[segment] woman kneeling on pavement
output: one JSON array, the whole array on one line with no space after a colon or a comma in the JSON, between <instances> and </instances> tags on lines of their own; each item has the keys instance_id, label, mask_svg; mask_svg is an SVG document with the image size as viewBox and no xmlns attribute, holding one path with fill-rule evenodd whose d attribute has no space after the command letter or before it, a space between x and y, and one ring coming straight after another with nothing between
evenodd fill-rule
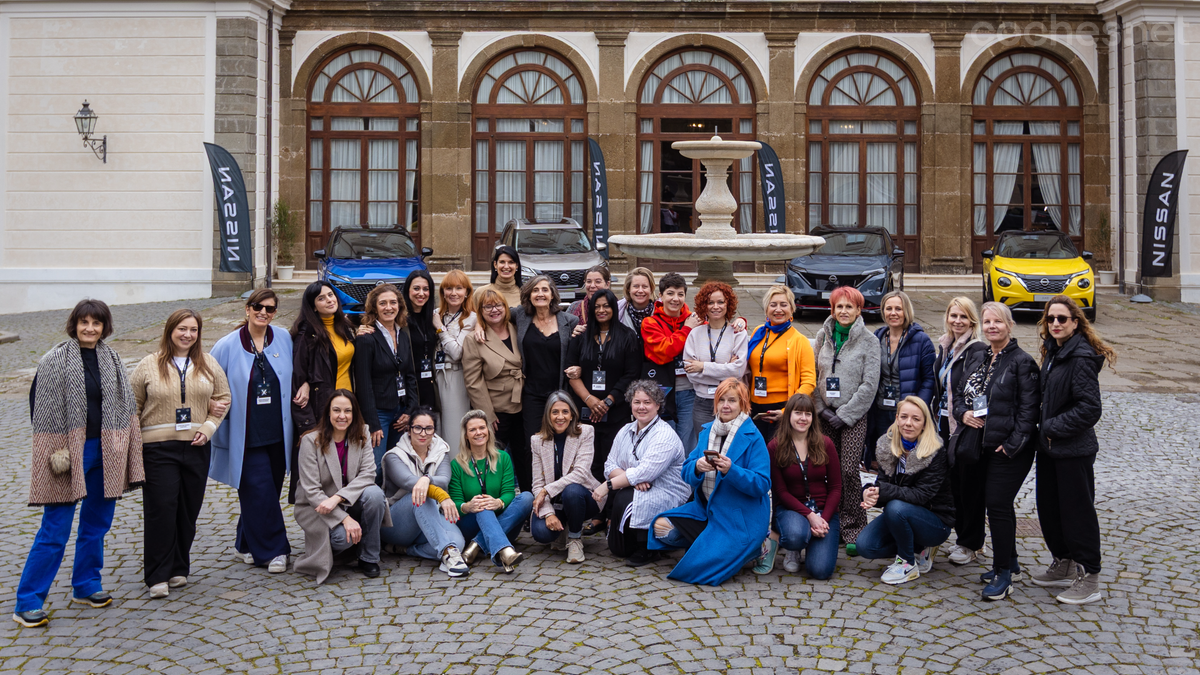
<instances>
[{"instance_id":1,"label":"woman kneeling on pavement","mask_svg":"<svg viewBox=\"0 0 1200 675\"><path fill-rule=\"evenodd\" d=\"M531 437L532 471L533 517L530 534L540 543L552 543L556 550L567 549L567 562L577 564L585 560L582 533L584 521L599 514L602 504L597 504L591 493L600 483L590 474L594 450L595 428L580 424L580 415L566 391L556 391L548 397L540 432Z\"/></svg>"},{"instance_id":2,"label":"woman kneeling on pavement","mask_svg":"<svg viewBox=\"0 0 1200 675\"><path fill-rule=\"evenodd\" d=\"M336 389L315 429L302 437L297 460L298 476L294 517L305 533L305 553L296 560L294 567L296 572L315 576L318 583L324 583L332 570L335 555L357 546L358 569L367 577L374 578L380 575L380 529L393 525L383 492L375 483L375 463L368 428L353 394L346 389Z\"/></svg>"},{"instance_id":3,"label":"woman kneeling on pavement","mask_svg":"<svg viewBox=\"0 0 1200 675\"><path fill-rule=\"evenodd\" d=\"M653 536L648 545L653 550L687 549L668 577L693 584L719 585L733 576L748 561L758 556L770 522L770 465L766 445L756 426L750 420L750 397L746 386L737 379L729 378L719 384L715 393L715 419L703 427L696 447L682 467L680 476L695 491L695 498L686 504L660 514L654 521Z\"/></svg>"},{"instance_id":4,"label":"woman kneeling on pavement","mask_svg":"<svg viewBox=\"0 0 1200 675\"><path fill-rule=\"evenodd\" d=\"M440 561L440 570L452 578L466 575L470 571L461 555L464 539L458 527L459 513L447 490L451 477L452 458L449 445L437 433L434 416L428 407L420 407L411 416L408 431L401 436L397 444L383 455L383 479L393 525L381 530L381 541L388 546L405 549L404 553L431 560Z\"/></svg>"},{"instance_id":5,"label":"woman kneeling on pavement","mask_svg":"<svg viewBox=\"0 0 1200 675\"><path fill-rule=\"evenodd\" d=\"M480 410L471 410L462 419L460 449L452 465L448 491L461 515L458 525L465 539L471 539L463 553L466 564L471 565L484 552L507 573L512 573L524 557L513 548L511 542L529 519L533 503L533 496L526 491L516 495L516 480L512 460L507 453L497 449L491 425L487 421L487 414Z\"/></svg>"},{"instance_id":6,"label":"woman kneeling on pavement","mask_svg":"<svg viewBox=\"0 0 1200 675\"><path fill-rule=\"evenodd\" d=\"M691 496L691 490L680 476L686 453L678 436L669 424L658 417L665 404L665 396L659 384L653 380L643 379L632 383L626 393L635 420L620 430L604 468L606 481L593 491L593 498L600 504L607 498L613 500L608 532L608 546L613 555L627 559L626 564L632 567L639 567L657 560L660 554L647 548L648 529L656 515L682 504Z\"/></svg>"},{"instance_id":7,"label":"woman kneeling on pavement","mask_svg":"<svg viewBox=\"0 0 1200 675\"><path fill-rule=\"evenodd\" d=\"M875 484L863 487L862 507L866 509L881 505L883 513L868 524L857 538L857 554L868 559L895 559L880 578L885 583L895 585L914 580L931 570L937 547L947 540L954 521L954 507L948 477L949 467L946 453L929 410L923 399L910 395L899 402L894 423L878 440L875 454L880 468Z\"/></svg>"},{"instance_id":8,"label":"woman kneeling on pavement","mask_svg":"<svg viewBox=\"0 0 1200 675\"><path fill-rule=\"evenodd\" d=\"M801 554L805 552L805 565L809 575L816 579L825 580L831 577L837 565L840 525L839 508L843 486L839 456L833 441L822 433L816 421L814 400L805 394L795 394L787 403L776 435L767 446L770 455L773 492L778 504L774 515L775 529L769 537L787 552L783 564L785 571L792 573L799 572ZM756 572L769 574L776 549L772 543L768 556ZM856 510L865 514L860 504L855 503Z\"/></svg>"}]
</instances>

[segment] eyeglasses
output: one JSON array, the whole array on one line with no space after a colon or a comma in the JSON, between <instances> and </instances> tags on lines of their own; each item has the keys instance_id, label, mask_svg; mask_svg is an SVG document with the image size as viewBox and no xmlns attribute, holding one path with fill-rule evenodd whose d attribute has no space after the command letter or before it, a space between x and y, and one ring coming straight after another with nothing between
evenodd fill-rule
<instances>
[{"instance_id":1,"label":"eyeglasses","mask_svg":"<svg viewBox=\"0 0 1200 675\"><path fill-rule=\"evenodd\" d=\"M492 311L502 311L504 307L503 305L495 304L491 304L483 306L483 310L491 312Z\"/></svg>"},{"instance_id":2,"label":"eyeglasses","mask_svg":"<svg viewBox=\"0 0 1200 675\"><path fill-rule=\"evenodd\" d=\"M1059 323L1064 325L1071 321L1072 317L1068 315L1046 315L1046 324L1052 324Z\"/></svg>"},{"instance_id":3,"label":"eyeglasses","mask_svg":"<svg viewBox=\"0 0 1200 675\"><path fill-rule=\"evenodd\" d=\"M435 427L431 426L410 426L411 430L415 433L419 435L432 435L435 431Z\"/></svg>"},{"instance_id":4,"label":"eyeglasses","mask_svg":"<svg viewBox=\"0 0 1200 675\"><path fill-rule=\"evenodd\" d=\"M257 312L264 312L264 311L268 314L274 314L277 310L277 306L273 305L267 305L260 303L251 303L250 308Z\"/></svg>"}]
</instances>

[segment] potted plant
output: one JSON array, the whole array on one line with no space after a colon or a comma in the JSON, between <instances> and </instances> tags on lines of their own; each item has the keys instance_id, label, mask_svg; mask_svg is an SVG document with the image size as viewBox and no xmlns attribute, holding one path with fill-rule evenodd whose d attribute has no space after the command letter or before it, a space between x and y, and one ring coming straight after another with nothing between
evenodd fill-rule
<instances>
[{"instance_id":1,"label":"potted plant","mask_svg":"<svg viewBox=\"0 0 1200 675\"><path fill-rule=\"evenodd\" d=\"M275 247L277 278L282 281L291 280L294 272L294 261L293 248L299 233L296 221L285 201L280 199L275 202L272 223L272 229Z\"/></svg>"}]
</instances>

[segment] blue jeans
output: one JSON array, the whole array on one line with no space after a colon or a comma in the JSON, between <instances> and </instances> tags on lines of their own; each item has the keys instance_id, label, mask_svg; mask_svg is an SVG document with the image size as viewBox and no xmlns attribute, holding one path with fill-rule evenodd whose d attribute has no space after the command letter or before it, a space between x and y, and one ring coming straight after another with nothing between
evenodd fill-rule
<instances>
[{"instance_id":1,"label":"blue jeans","mask_svg":"<svg viewBox=\"0 0 1200 675\"><path fill-rule=\"evenodd\" d=\"M382 472L382 459L387 450L395 446L402 434L394 429L391 425L405 412L405 406L402 405L390 410L376 410L379 424L384 433L383 437L380 443L374 446L373 451L375 461L377 481L381 480ZM457 448L452 448L451 452L456 452Z\"/></svg>"},{"instance_id":2,"label":"blue jeans","mask_svg":"<svg viewBox=\"0 0 1200 675\"><path fill-rule=\"evenodd\" d=\"M789 551L806 551L805 566L810 576L816 579L825 580L831 577L837 564L839 545L840 523L839 514L835 513L828 522L829 530L823 537L813 537L810 524L807 517L795 511L780 508L775 515L776 527L780 534L780 547Z\"/></svg>"},{"instance_id":3,"label":"blue jeans","mask_svg":"<svg viewBox=\"0 0 1200 675\"><path fill-rule=\"evenodd\" d=\"M581 538L584 520L598 515L599 508L588 489L581 484L569 484L560 495L563 508L555 512L565 527L569 538ZM531 533L536 542L543 543L549 543L557 539L559 532L552 531L545 525L545 519L534 515L531 524Z\"/></svg>"},{"instance_id":4,"label":"blue jeans","mask_svg":"<svg viewBox=\"0 0 1200 675\"><path fill-rule=\"evenodd\" d=\"M446 520L435 500L428 497L420 507L413 506L411 495L406 495L399 498L390 508L393 526L389 528L383 528L380 533L381 539L386 544L406 547L408 554L431 560L440 560L443 552L450 546L455 546L461 551L464 546L464 538L458 527Z\"/></svg>"},{"instance_id":5,"label":"blue jeans","mask_svg":"<svg viewBox=\"0 0 1200 675\"><path fill-rule=\"evenodd\" d=\"M912 565L915 561L914 551L940 545L947 540L952 527L943 523L940 518L928 509L898 500L891 500L884 506L883 513L868 524L859 535L856 542L858 555L868 559L891 559L898 556Z\"/></svg>"},{"instance_id":6,"label":"blue jeans","mask_svg":"<svg viewBox=\"0 0 1200 675\"><path fill-rule=\"evenodd\" d=\"M676 419L669 423L680 439L684 447L685 455L690 453L694 449L698 437L692 421L695 399L695 391L691 389L681 391L676 389L674 393L676 406Z\"/></svg>"},{"instance_id":7,"label":"blue jeans","mask_svg":"<svg viewBox=\"0 0 1200 675\"><path fill-rule=\"evenodd\" d=\"M104 559L104 538L113 523L116 499L104 499L104 482L100 438L86 440L84 447L83 468L85 475L86 495L81 501L72 577L73 595L82 598L102 591L101 575ZM75 514L75 504L45 505L42 523L29 552L18 587L16 609L17 613L42 609L62 562Z\"/></svg>"},{"instance_id":8,"label":"blue jeans","mask_svg":"<svg viewBox=\"0 0 1200 675\"><path fill-rule=\"evenodd\" d=\"M534 497L528 492L522 492L515 497L504 510L498 514L490 510L477 513L465 514L459 519L458 526L465 540L472 539L500 566L495 553L511 545L511 539L515 538L524 523L529 520Z\"/></svg>"}]
</instances>

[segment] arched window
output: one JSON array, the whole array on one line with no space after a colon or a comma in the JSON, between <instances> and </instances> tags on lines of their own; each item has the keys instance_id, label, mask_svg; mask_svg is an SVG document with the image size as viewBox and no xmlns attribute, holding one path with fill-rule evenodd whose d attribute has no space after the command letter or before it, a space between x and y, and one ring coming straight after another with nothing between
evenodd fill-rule
<instances>
[{"instance_id":1,"label":"arched window","mask_svg":"<svg viewBox=\"0 0 1200 675\"><path fill-rule=\"evenodd\" d=\"M905 251L906 269L915 271L919 266L919 179L920 103L911 73L889 55L873 51L856 51L837 55L824 65L810 85L807 111L809 123L808 145L809 229L818 225L883 227Z\"/></svg>"},{"instance_id":2,"label":"arched window","mask_svg":"<svg viewBox=\"0 0 1200 675\"><path fill-rule=\"evenodd\" d=\"M718 52L700 49L688 49L669 54L660 59L644 78L638 100L638 231L642 233L693 232L700 223L694 211L694 203L706 183L701 162L684 157L670 146L676 141L706 139L717 133L727 140L755 140L755 99L747 76L733 61ZM754 158L750 157L732 165L729 178L730 188L739 204L732 225L741 232L751 232L754 225Z\"/></svg>"},{"instance_id":3,"label":"arched window","mask_svg":"<svg viewBox=\"0 0 1200 675\"><path fill-rule=\"evenodd\" d=\"M308 102L308 221L306 241L307 255L324 246L330 232L336 227L407 227L417 240L420 211L418 201L419 96L414 76L401 60L377 47L354 47L330 54L310 83Z\"/></svg>"},{"instance_id":4,"label":"arched window","mask_svg":"<svg viewBox=\"0 0 1200 675\"><path fill-rule=\"evenodd\" d=\"M973 253L977 268L981 263L980 252L992 245L996 234L1009 230L1054 230L1066 233L1082 246L1082 111L1079 87L1070 71L1053 57L1034 52L1015 52L1000 56L988 65L975 85L973 96Z\"/></svg>"},{"instance_id":5,"label":"arched window","mask_svg":"<svg viewBox=\"0 0 1200 675\"><path fill-rule=\"evenodd\" d=\"M585 226L586 102L579 76L562 58L546 50L525 50L503 54L490 63L478 81L474 98L474 221L472 243L473 265L486 270L497 238L509 220L520 218L555 221L568 216Z\"/></svg>"}]
</instances>

